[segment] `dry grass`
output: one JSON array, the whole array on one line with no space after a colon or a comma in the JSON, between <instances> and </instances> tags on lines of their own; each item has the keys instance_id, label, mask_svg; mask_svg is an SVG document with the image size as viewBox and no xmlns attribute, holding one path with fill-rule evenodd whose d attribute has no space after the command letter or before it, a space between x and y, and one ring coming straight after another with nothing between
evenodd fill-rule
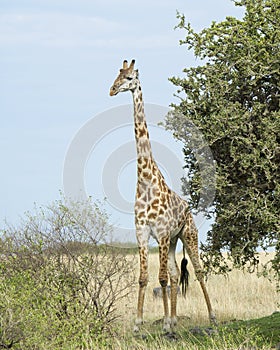
<instances>
[{"instance_id":1,"label":"dry grass","mask_svg":"<svg viewBox=\"0 0 280 350\"><path fill-rule=\"evenodd\" d=\"M216 275L210 276L207 282L207 287L217 318L219 322L237 319L250 319L268 315L277 310L279 306L279 296L276 292L276 286L263 277L258 277L256 273L251 274L238 270L234 270L227 277ZM188 265L190 273L190 282L186 299L178 296L177 315L182 317L187 318L189 325L208 324L208 315L206 306L200 286L194 275L193 269L191 263ZM146 294L144 312L144 319L147 321L153 321L162 318L163 314L162 299L154 300L152 292L153 288L159 286L158 279L158 254L150 254L149 261L149 282ZM124 319L124 327L130 326L136 316L137 292L138 287L136 285L132 296L120 305ZM268 259L264 253L260 253L260 260L264 262ZM182 255L177 253L177 261L181 261Z\"/></svg>"}]
</instances>

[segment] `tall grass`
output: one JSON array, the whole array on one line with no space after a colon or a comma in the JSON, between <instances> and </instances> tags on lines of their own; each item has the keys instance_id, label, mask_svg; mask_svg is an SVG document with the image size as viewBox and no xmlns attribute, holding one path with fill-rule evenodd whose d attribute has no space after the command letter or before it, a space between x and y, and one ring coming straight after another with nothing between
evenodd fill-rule
<instances>
[{"instance_id":1,"label":"tall grass","mask_svg":"<svg viewBox=\"0 0 280 350\"><path fill-rule=\"evenodd\" d=\"M247 327L228 330L226 324L210 337L196 337L189 332L189 328L209 326L208 313L199 283L196 279L191 263L189 264L190 282L186 299L179 295L177 304L178 324L176 329L177 339L173 339L165 336L162 331L161 320L163 316L163 309L162 300L153 298L153 288L159 286L158 279L158 254L152 253L149 258L149 282L146 293L144 312L144 323L142 332L136 337L131 330L136 315L137 295L137 286L135 286L132 294L123 303L118 305L119 311L122 316L122 321L119 326L119 335L111 344L111 349L162 350L168 349L177 350L181 349L196 350L220 350L270 349L276 345L270 343L269 338L262 338L257 327ZM207 282L207 287L219 324L234 320L247 320L269 315L279 308L279 296L276 291L276 284L263 277L258 277L258 272L250 273L234 269L227 277L218 275L210 276ZM260 253L259 258L264 265L269 257L264 253ZM181 261L182 255L178 254L177 260Z\"/></svg>"},{"instance_id":2,"label":"tall grass","mask_svg":"<svg viewBox=\"0 0 280 350\"><path fill-rule=\"evenodd\" d=\"M262 277L258 277L257 271L253 273L244 272L240 270L234 269L227 277L220 275L214 275L209 277L207 281L207 287L217 318L219 322L227 321L235 319L247 319L256 318L271 314L279 307L279 295L277 295L275 283L271 282L266 278ZM190 281L186 298L178 296L177 311L179 322L181 318L190 325L199 325L208 324L208 315L205 301L199 284L195 276L191 263L188 266L190 273ZM149 257L149 282L146 293L144 311L144 317L147 322L152 322L163 317L163 307L161 299L154 299L152 291L154 287L159 286L158 277L158 271L159 267L158 254L152 253ZM136 316L137 292L137 287L136 285L129 299L124 303L118 306L123 316L124 323L123 324L125 328L130 326ZM267 261L268 257L265 253L259 253L260 260L263 264ZM181 261L182 255L178 253L177 261Z\"/></svg>"}]
</instances>

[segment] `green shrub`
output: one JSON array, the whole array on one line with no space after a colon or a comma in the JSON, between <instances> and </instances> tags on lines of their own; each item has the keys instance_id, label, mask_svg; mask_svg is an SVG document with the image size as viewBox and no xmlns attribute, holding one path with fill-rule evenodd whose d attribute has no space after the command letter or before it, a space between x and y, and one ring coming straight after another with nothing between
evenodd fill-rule
<instances>
[{"instance_id":1,"label":"green shrub","mask_svg":"<svg viewBox=\"0 0 280 350\"><path fill-rule=\"evenodd\" d=\"M1 249L2 253L0 263L0 348L27 349L93 349L106 346L109 338L115 330L115 321L118 317L116 310L116 304L123 298L127 296L134 282L134 278L131 272L134 267L133 257L128 257L120 250L114 251L104 243L104 233L109 231L105 215L98 206L93 206L91 202L66 204L59 201L46 208L42 208L33 215L29 214L19 229L8 226L2 234Z\"/></svg>"}]
</instances>

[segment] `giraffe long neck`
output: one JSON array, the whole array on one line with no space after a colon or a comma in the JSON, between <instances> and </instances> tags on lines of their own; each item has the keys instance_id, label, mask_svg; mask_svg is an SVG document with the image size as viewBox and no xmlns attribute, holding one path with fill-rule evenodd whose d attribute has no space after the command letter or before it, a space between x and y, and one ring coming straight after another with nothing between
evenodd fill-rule
<instances>
[{"instance_id":1,"label":"giraffe long neck","mask_svg":"<svg viewBox=\"0 0 280 350\"><path fill-rule=\"evenodd\" d=\"M152 160L152 155L151 146L149 138L149 134L146 121L144 110L144 106L141 88L140 83L137 87L133 92L134 113L134 117L135 135L137 152L138 162L139 167L139 160L141 163L141 158L148 160Z\"/></svg>"}]
</instances>

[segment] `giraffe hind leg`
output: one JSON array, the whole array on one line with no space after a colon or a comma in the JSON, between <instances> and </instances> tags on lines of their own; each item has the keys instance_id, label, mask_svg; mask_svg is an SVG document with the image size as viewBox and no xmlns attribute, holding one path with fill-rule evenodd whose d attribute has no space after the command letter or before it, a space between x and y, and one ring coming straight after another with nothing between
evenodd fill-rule
<instances>
[{"instance_id":1,"label":"giraffe hind leg","mask_svg":"<svg viewBox=\"0 0 280 350\"><path fill-rule=\"evenodd\" d=\"M206 286L204 280L204 276L202 267L199 260L198 243L198 239L197 230L194 223L192 217L190 224L185 227L181 237L183 244L186 249L193 266L196 276L200 284L204 296L208 311L210 321L213 325L217 325L216 317L212 307L211 303Z\"/></svg>"},{"instance_id":2,"label":"giraffe hind leg","mask_svg":"<svg viewBox=\"0 0 280 350\"><path fill-rule=\"evenodd\" d=\"M204 277L202 268L200 264L199 259L196 253L194 253L190 250L187 250L195 271L196 276L200 284L204 296L208 311L210 323L214 324L212 325L217 325L216 317L212 308L211 302L209 296L204 280Z\"/></svg>"},{"instance_id":3,"label":"giraffe hind leg","mask_svg":"<svg viewBox=\"0 0 280 350\"><path fill-rule=\"evenodd\" d=\"M170 280L171 288L171 298L170 296L171 302L171 328L173 328L177 323L177 310L176 312L177 304L177 293L179 274L179 269L176 260L175 254L177 242L177 238L174 242L170 241L170 245L168 257L168 263Z\"/></svg>"}]
</instances>

